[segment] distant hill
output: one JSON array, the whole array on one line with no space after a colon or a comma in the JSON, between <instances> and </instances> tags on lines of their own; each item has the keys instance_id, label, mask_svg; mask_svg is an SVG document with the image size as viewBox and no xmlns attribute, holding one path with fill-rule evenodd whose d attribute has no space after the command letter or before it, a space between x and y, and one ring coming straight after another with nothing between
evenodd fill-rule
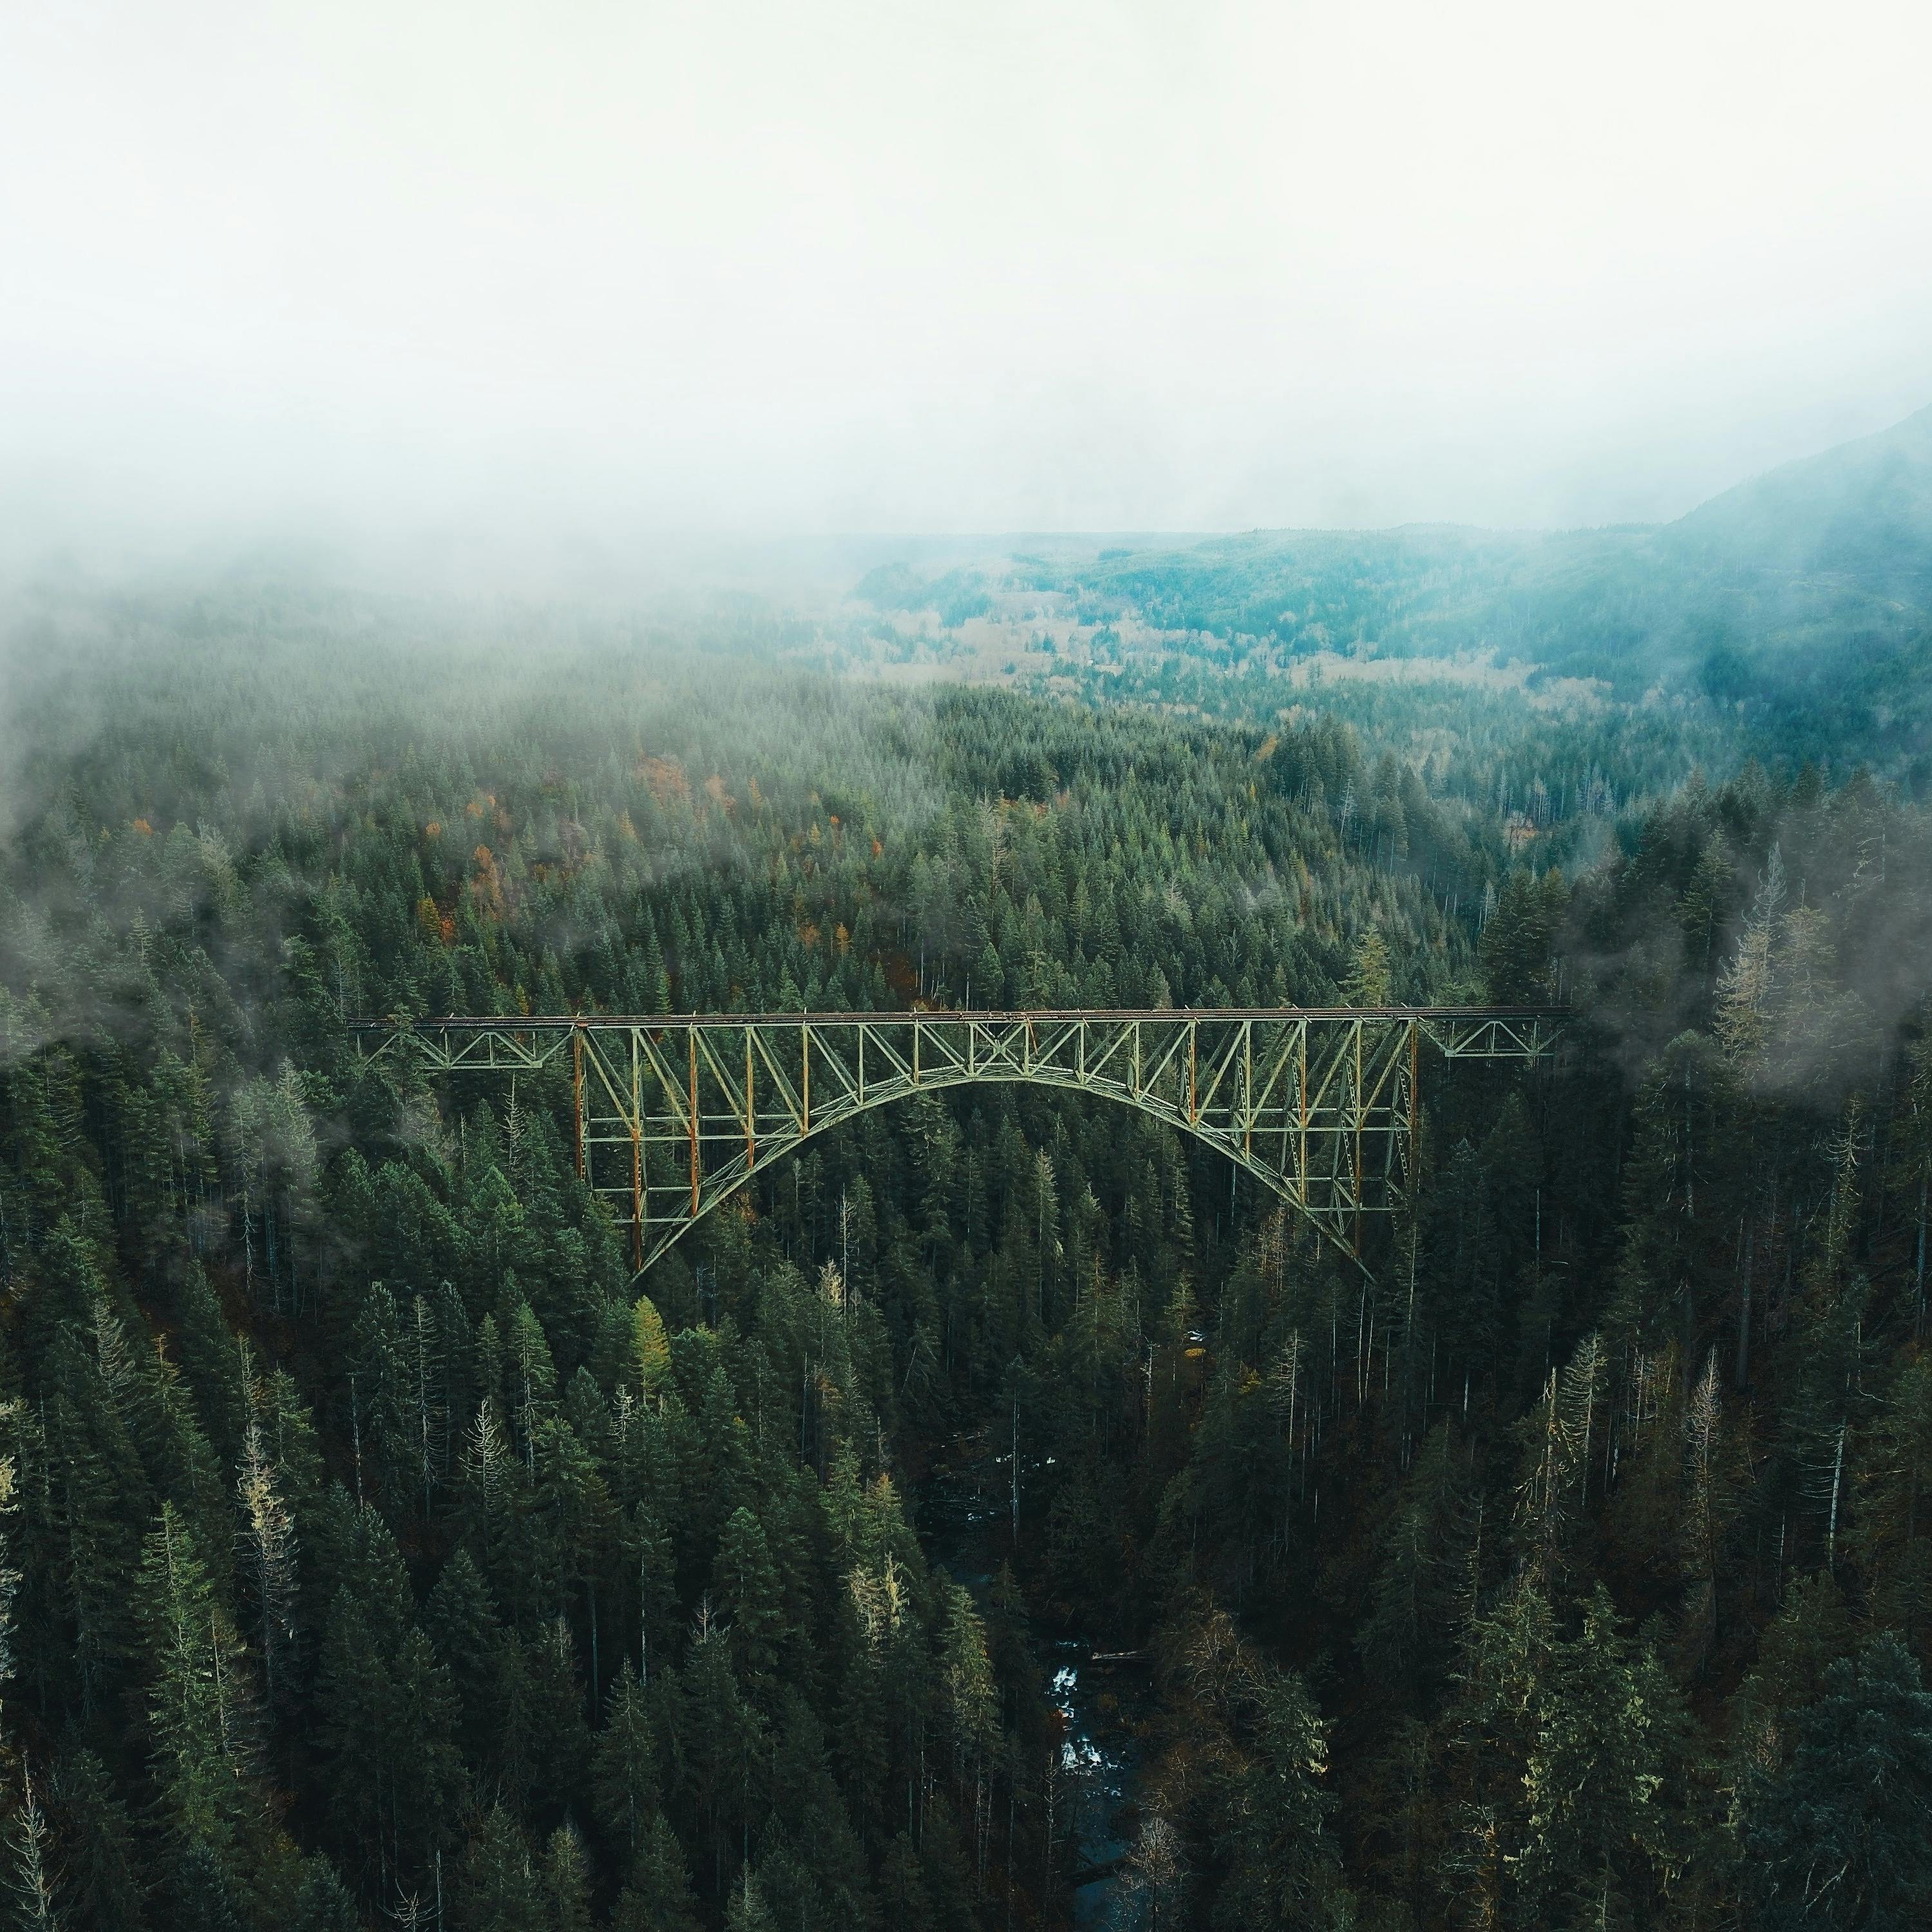
<instances>
[{"instance_id":1,"label":"distant hill","mask_svg":"<svg viewBox=\"0 0 1932 1932\"><path fill-rule=\"evenodd\" d=\"M1782 466L1714 497L1670 527L1678 541L1732 565L1795 580L1838 578L1873 596L1924 598L1932 585L1932 406L1885 430Z\"/></svg>"},{"instance_id":2,"label":"distant hill","mask_svg":"<svg viewBox=\"0 0 1932 1932\"><path fill-rule=\"evenodd\" d=\"M1652 639L1666 635L1673 614L1693 655L1674 668L1720 700L1788 712L1791 726L1838 733L1856 756L1925 755L1932 716L1932 408L1886 430L1779 468L1714 498L1660 532L1648 605L1654 614Z\"/></svg>"},{"instance_id":3,"label":"distant hill","mask_svg":"<svg viewBox=\"0 0 1932 1932\"><path fill-rule=\"evenodd\" d=\"M1532 533L1429 525L1370 531L1268 530L1142 548L1062 546L1058 556L998 559L928 581L911 570L876 571L858 592L887 608L980 609L981 585L1059 591L1091 622L1132 616L1150 625L1291 653L1368 645L1382 654L1422 656L1486 649L1557 676L1598 678L1629 700L1653 691L1700 696L1738 715L1797 754L1864 758L1882 766L1932 763L1932 408L1886 430L1741 483L1672 524Z\"/></svg>"}]
</instances>

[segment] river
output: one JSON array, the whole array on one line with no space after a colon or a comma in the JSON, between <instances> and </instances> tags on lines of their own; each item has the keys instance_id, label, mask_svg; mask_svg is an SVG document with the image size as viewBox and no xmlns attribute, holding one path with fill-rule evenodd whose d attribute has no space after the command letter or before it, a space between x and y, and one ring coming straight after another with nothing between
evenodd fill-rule
<instances>
[{"instance_id":1,"label":"river","mask_svg":"<svg viewBox=\"0 0 1932 1932\"><path fill-rule=\"evenodd\" d=\"M1138 1799L1144 1735L1156 1704L1145 1660L1138 1654L1100 1653L1078 1631L1055 1628L1036 1620L1034 1643L1048 1679L1046 1695L1064 1720L1060 1760L1068 1822L1060 1868L1072 1871L1072 1924L1086 1932L1134 1927L1140 1922L1136 1900L1121 1881L1120 1867L1138 1828ZM916 1488L920 1537L929 1562L946 1570L983 1603L994 1570L1007 1550L1009 1463L1005 1456L989 1456L983 1448L962 1441L951 1445L951 1460L935 1461Z\"/></svg>"}]
</instances>

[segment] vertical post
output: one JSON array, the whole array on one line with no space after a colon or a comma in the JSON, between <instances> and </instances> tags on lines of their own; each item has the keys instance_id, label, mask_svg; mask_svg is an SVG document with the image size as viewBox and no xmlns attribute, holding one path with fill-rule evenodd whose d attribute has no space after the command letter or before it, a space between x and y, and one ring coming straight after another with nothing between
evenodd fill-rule
<instances>
[{"instance_id":1,"label":"vertical post","mask_svg":"<svg viewBox=\"0 0 1932 1932\"><path fill-rule=\"evenodd\" d=\"M1252 1020L1241 1022L1244 1060L1242 1102L1244 1128L1244 1153L1252 1154L1252 1132L1253 1114L1252 1084Z\"/></svg>"},{"instance_id":2,"label":"vertical post","mask_svg":"<svg viewBox=\"0 0 1932 1932\"><path fill-rule=\"evenodd\" d=\"M1408 1138L1408 1185L1412 1198L1418 1185L1417 1166L1419 1154L1419 1060L1420 1022L1412 1016L1408 1022L1409 1060Z\"/></svg>"},{"instance_id":3,"label":"vertical post","mask_svg":"<svg viewBox=\"0 0 1932 1932\"><path fill-rule=\"evenodd\" d=\"M1354 1252L1359 1259L1360 1245L1363 1182L1363 1136L1364 1113L1363 1099L1363 1035L1364 1022L1358 1016L1353 1022L1354 1078L1352 1103L1354 1118Z\"/></svg>"},{"instance_id":4,"label":"vertical post","mask_svg":"<svg viewBox=\"0 0 1932 1932\"><path fill-rule=\"evenodd\" d=\"M580 1027L572 1033L572 1085L574 1162L576 1174L580 1180L584 1178L585 1170L583 1109L583 1034Z\"/></svg>"},{"instance_id":5,"label":"vertical post","mask_svg":"<svg viewBox=\"0 0 1932 1932\"><path fill-rule=\"evenodd\" d=\"M1197 1120L1196 1090L1196 1065L1197 1023L1191 1018L1187 1023L1188 1053L1188 1119L1191 1124Z\"/></svg>"},{"instance_id":6,"label":"vertical post","mask_svg":"<svg viewBox=\"0 0 1932 1932\"><path fill-rule=\"evenodd\" d=\"M641 1272L643 1264L645 1189L644 1160L642 1151L641 1064L640 1034L634 1027L630 1031L631 1057L631 1113L632 1218L632 1246L634 1269Z\"/></svg>"},{"instance_id":7,"label":"vertical post","mask_svg":"<svg viewBox=\"0 0 1932 1932\"><path fill-rule=\"evenodd\" d=\"M1298 1052L1298 1075L1297 1083L1298 1124L1297 1166L1298 1190L1300 1204L1305 1209L1308 1204L1307 1183L1307 1142L1308 1124L1307 1084L1307 1019L1304 1017L1296 1021Z\"/></svg>"},{"instance_id":8,"label":"vertical post","mask_svg":"<svg viewBox=\"0 0 1932 1932\"><path fill-rule=\"evenodd\" d=\"M696 1045L696 1025L694 1022L687 1028L688 1054L688 1112L691 1212L694 1219L698 1214L701 1172L698 1114L698 1074Z\"/></svg>"},{"instance_id":9,"label":"vertical post","mask_svg":"<svg viewBox=\"0 0 1932 1932\"><path fill-rule=\"evenodd\" d=\"M640 1126L634 1121L631 1131L632 1261L634 1272L640 1272L643 1266L643 1229L644 1204L643 1165Z\"/></svg>"},{"instance_id":10,"label":"vertical post","mask_svg":"<svg viewBox=\"0 0 1932 1932\"><path fill-rule=\"evenodd\" d=\"M800 1136L808 1136L811 1130L810 1056L811 1047L811 1030L808 1024L801 1023L802 1119Z\"/></svg>"},{"instance_id":11,"label":"vertical post","mask_svg":"<svg viewBox=\"0 0 1932 1932\"><path fill-rule=\"evenodd\" d=\"M916 1086L919 1084L920 1078L920 1046L922 1030L919 1020L916 1017L913 1021L912 1081Z\"/></svg>"},{"instance_id":12,"label":"vertical post","mask_svg":"<svg viewBox=\"0 0 1932 1932\"><path fill-rule=\"evenodd\" d=\"M755 1164L754 1094L752 1029L748 1025L745 1030L745 1119L748 1174Z\"/></svg>"}]
</instances>

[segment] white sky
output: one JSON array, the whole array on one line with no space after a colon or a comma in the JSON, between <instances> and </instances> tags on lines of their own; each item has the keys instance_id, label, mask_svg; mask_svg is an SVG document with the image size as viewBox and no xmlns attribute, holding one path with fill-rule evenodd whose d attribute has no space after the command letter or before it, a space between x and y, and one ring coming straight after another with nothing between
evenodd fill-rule
<instances>
[{"instance_id":1,"label":"white sky","mask_svg":"<svg viewBox=\"0 0 1932 1932\"><path fill-rule=\"evenodd\" d=\"M1007 0L9 0L0 10L0 510L11 516L210 522L316 514L396 526L482 518L664 530L1187 529L1303 523L1574 522L1673 514L1744 473L1886 423L1932 400L1932 10L1919 0L1670 0L1670 4Z\"/></svg>"}]
</instances>

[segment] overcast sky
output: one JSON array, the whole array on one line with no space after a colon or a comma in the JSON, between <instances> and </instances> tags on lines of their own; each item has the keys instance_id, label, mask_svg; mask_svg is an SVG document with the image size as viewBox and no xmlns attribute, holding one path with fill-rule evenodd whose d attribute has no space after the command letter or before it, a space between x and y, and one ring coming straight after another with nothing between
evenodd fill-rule
<instances>
[{"instance_id":1,"label":"overcast sky","mask_svg":"<svg viewBox=\"0 0 1932 1932\"><path fill-rule=\"evenodd\" d=\"M16 518L236 524L278 516L408 525L506 516L614 530L1186 530L1298 524L1589 522L1671 515L1745 473L1886 423L1932 400L1932 11L1920 0L1670 0L1670 4L1172 0L15 0L0 9L0 506Z\"/></svg>"}]
</instances>

